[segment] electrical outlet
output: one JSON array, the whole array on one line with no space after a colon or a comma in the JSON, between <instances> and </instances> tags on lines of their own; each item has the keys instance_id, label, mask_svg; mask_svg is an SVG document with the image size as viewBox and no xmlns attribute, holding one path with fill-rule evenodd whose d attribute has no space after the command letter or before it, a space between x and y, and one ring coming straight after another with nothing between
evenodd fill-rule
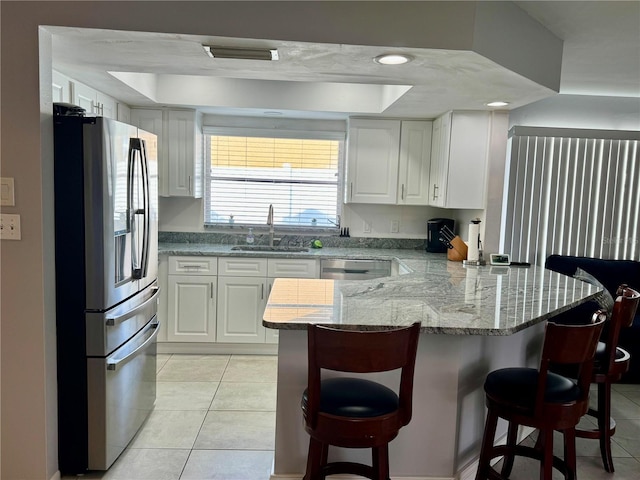
<instances>
[{"instance_id":1,"label":"electrical outlet","mask_svg":"<svg viewBox=\"0 0 640 480\"><path fill-rule=\"evenodd\" d=\"M391 223L391 233L399 233L399 220L392 220Z\"/></svg>"},{"instance_id":2,"label":"electrical outlet","mask_svg":"<svg viewBox=\"0 0 640 480\"><path fill-rule=\"evenodd\" d=\"M366 220L363 223L363 233L371 233L371 222Z\"/></svg>"},{"instance_id":3,"label":"electrical outlet","mask_svg":"<svg viewBox=\"0 0 640 480\"><path fill-rule=\"evenodd\" d=\"M5 240L21 240L20 219L20 215L16 214L0 214L0 239Z\"/></svg>"}]
</instances>

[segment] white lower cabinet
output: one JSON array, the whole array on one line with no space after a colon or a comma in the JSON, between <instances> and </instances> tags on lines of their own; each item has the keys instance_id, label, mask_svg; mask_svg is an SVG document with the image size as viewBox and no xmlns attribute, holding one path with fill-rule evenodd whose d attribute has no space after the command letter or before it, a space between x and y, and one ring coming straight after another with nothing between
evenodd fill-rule
<instances>
[{"instance_id":1,"label":"white lower cabinet","mask_svg":"<svg viewBox=\"0 0 640 480\"><path fill-rule=\"evenodd\" d=\"M218 280L217 337L217 342L244 343L265 343L265 333L266 329L262 324L262 316L267 302L266 283L266 278L244 277L230 277L220 276Z\"/></svg>"},{"instance_id":2,"label":"white lower cabinet","mask_svg":"<svg viewBox=\"0 0 640 480\"><path fill-rule=\"evenodd\" d=\"M278 330L264 328L262 321L270 291L276 278L319 278L319 261L315 259L285 259L244 257L170 256L162 272L166 272L166 304L167 313L166 342L204 342L222 344L274 344L278 342Z\"/></svg>"},{"instance_id":3,"label":"white lower cabinet","mask_svg":"<svg viewBox=\"0 0 640 480\"><path fill-rule=\"evenodd\" d=\"M267 297L266 285L267 263L267 258L233 257L221 257L218 261L218 276L217 342L242 343L265 343L265 328L262 324L262 316L266 305Z\"/></svg>"},{"instance_id":4,"label":"white lower cabinet","mask_svg":"<svg viewBox=\"0 0 640 480\"><path fill-rule=\"evenodd\" d=\"M170 257L168 262L167 301L167 341L174 342L216 342L216 325L217 259L213 257L195 257Z\"/></svg>"},{"instance_id":5,"label":"white lower cabinet","mask_svg":"<svg viewBox=\"0 0 640 480\"><path fill-rule=\"evenodd\" d=\"M216 341L216 278L211 276L201 276L169 275L168 287L169 291L168 305L169 315L169 322L167 336L167 341L190 342L211 342Z\"/></svg>"}]
</instances>

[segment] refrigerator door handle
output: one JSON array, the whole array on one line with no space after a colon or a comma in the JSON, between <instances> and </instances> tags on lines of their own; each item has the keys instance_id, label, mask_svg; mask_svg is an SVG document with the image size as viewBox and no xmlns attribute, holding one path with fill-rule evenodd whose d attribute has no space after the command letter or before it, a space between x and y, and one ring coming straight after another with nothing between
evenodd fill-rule
<instances>
[{"instance_id":1,"label":"refrigerator door handle","mask_svg":"<svg viewBox=\"0 0 640 480\"><path fill-rule=\"evenodd\" d=\"M147 307L151 303L158 300L158 296L160 291L160 288L156 286L151 289L153 292L152 296L139 305L133 309L127 312L126 314L114 317L107 317L104 323L108 326L115 326L125 321L134 316L139 312Z\"/></svg>"},{"instance_id":2,"label":"refrigerator door handle","mask_svg":"<svg viewBox=\"0 0 640 480\"><path fill-rule=\"evenodd\" d=\"M131 227L132 255L132 277L135 279L141 279L146 276L148 269L148 262L150 237L149 228L149 207L150 199L148 170L145 146L143 140L139 138L131 138L129 148L128 189L129 207ZM143 202L142 209L136 205L134 207L134 186L136 183L136 164L139 159L142 184ZM143 219L142 224L143 232L142 243L139 256L138 252L137 221L136 219L139 214Z\"/></svg>"},{"instance_id":3,"label":"refrigerator door handle","mask_svg":"<svg viewBox=\"0 0 640 480\"><path fill-rule=\"evenodd\" d=\"M141 162L143 181L144 220L143 243L143 247L141 263L141 274L140 278L146 277L148 273L148 268L150 248L150 216L151 212L150 197L149 172L148 160L146 150L146 145L144 140L140 139Z\"/></svg>"},{"instance_id":4,"label":"refrigerator door handle","mask_svg":"<svg viewBox=\"0 0 640 480\"><path fill-rule=\"evenodd\" d=\"M146 349L150 343L154 342L159 332L159 321L155 319L151 324L149 328L154 330L153 334L143 343L136 348L124 357L111 360L106 360L107 370L115 371L122 366L135 357L142 351Z\"/></svg>"}]
</instances>

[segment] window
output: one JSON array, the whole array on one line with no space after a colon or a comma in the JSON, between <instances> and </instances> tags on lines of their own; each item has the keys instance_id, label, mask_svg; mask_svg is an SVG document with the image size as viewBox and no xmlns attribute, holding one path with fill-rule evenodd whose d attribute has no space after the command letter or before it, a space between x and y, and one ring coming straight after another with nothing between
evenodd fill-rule
<instances>
[{"instance_id":1,"label":"window","mask_svg":"<svg viewBox=\"0 0 640 480\"><path fill-rule=\"evenodd\" d=\"M205 129L206 161L206 184L204 222L210 225L266 225L269 205L274 205L274 224L285 227L326 228L337 228L339 211L338 192L339 188L339 166L343 148L344 134L327 133L279 131L275 137L272 132L251 131L229 134L229 129Z\"/></svg>"}]
</instances>

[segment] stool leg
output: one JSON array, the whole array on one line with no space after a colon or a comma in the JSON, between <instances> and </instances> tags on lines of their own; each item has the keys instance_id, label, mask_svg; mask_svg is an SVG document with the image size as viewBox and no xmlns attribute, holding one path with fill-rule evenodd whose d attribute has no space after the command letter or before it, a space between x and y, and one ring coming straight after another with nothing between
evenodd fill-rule
<instances>
[{"instance_id":1,"label":"stool leg","mask_svg":"<svg viewBox=\"0 0 640 480\"><path fill-rule=\"evenodd\" d=\"M566 480L575 480L576 474L576 433L575 428L571 428L563 431L564 447L564 460L568 471L565 477Z\"/></svg>"},{"instance_id":2,"label":"stool leg","mask_svg":"<svg viewBox=\"0 0 640 480\"><path fill-rule=\"evenodd\" d=\"M377 480L389 480L389 467L388 448L388 444L372 448L372 463L374 474Z\"/></svg>"},{"instance_id":3,"label":"stool leg","mask_svg":"<svg viewBox=\"0 0 640 480\"><path fill-rule=\"evenodd\" d=\"M486 480L488 477L488 470L490 467L490 463L498 417L490 406L487 415L479 459L478 469L476 476L476 480Z\"/></svg>"},{"instance_id":4,"label":"stool leg","mask_svg":"<svg viewBox=\"0 0 640 480\"><path fill-rule=\"evenodd\" d=\"M614 473L614 468L611 450L611 383L608 381L598 384L598 412L597 417L600 434L599 438L601 455L605 470L610 473Z\"/></svg>"},{"instance_id":5,"label":"stool leg","mask_svg":"<svg viewBox=\"0 0 640 480\"><path fill-rule=\"evenodd\" d=\"M324 461L326 464L327 450L327 446L315 438L311 437L310 439L306 471L303 480L324 480L324 476L320 475L319 471Z\"/></svg>"},{"instance_id":6,"label":"stool leg","mask_svg":"<svg viewBox=\"0 0 640 480\"><path fill-rule=\"evenodd\" d=\"M540 433L542 452L540 471L540 480L552 480L553 456L553 429L541 429Z\"/></svg>"},{"instance_id":7,"label":"stool leg","mask_svg":"<svg viewBox=\"0 0 640 480\"><path fill-rule=\"evenodd\" d=\"M514 462L515 452L514 454L517 439L518 425L513 422L509 422L508 429L507 437L507 441L506 445L510 449L508 454L503 457L503 466L501 471L501 475L506 478L508 478L512 470Z\"/></svg>"}]
</instances>

